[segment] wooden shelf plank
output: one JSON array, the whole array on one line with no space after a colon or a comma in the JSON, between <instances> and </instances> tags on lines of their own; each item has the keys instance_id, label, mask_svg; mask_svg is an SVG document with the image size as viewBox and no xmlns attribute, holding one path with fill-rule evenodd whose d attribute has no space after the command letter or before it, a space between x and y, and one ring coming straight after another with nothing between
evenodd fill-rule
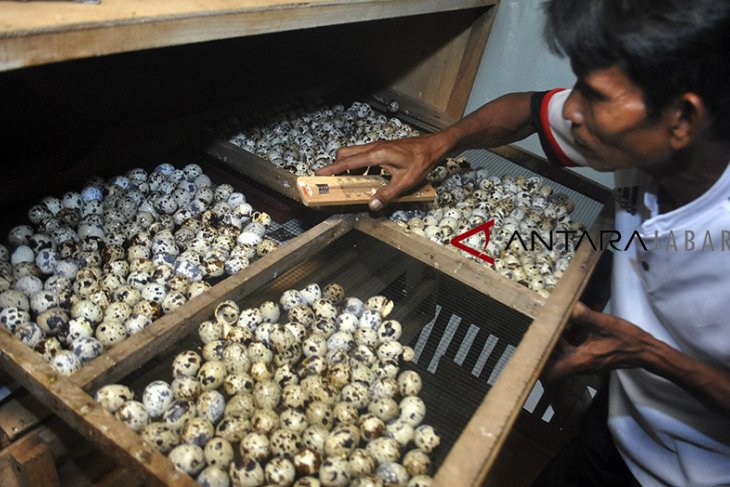
<instances>
[{"instance_id":1,"label":"wooden shelf plank","mask_svg":"<svg viewBox=\"0 0 730 487\"><path fill-rule=\"evenodd\" d=\"M162 0L103 0L100 5L60 2L4 2L0 15L0 71L67 60L154 48L300 29L489 6L495 4L496 0L216 0L202 2L195 0L181 0L174 2Z\"/></svg>"},{"instance_id":2,"label":"wooden shelf plank","mask_svg":"<svg viewBox=\"0 0 730 487\"><path fill-rule=\"evenodd\" d=\"M355 228L386 243L450 276L482 293L531 318L535 317L546 300L542 296L480 264L465 258L460 254L452 251L425 238L405 234L402 228L390 221L370 217L366 214L361 214L355 224Z\"/></svg>"}]
</instances>

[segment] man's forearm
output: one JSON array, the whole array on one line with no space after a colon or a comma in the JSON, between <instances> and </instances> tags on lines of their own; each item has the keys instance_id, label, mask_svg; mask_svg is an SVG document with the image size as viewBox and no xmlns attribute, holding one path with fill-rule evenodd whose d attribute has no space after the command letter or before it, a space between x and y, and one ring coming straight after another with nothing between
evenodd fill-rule
<instances>
[{"instance_id":1,"label":"man's forearm","mask_svg":"<svg viewBox=\"0 0 730 487\"><path fill-rule=\"evenodd\" d=\"M459 152L467 149L495 147L515 142L524 138L535 132L535 128L532 123L530 102L533 92L507 94L488 103L451 126L436 134L446 152Z\"/></svg>"},{"instance_id":2,"label":"man's forearm","mask_svg":"<svg viewBox=\"0 0 730 487\"><path fill-rule=\"evenodd\" d=\"M646 347L644 359L646 363L644 368L673 382L687 391L700 402L708 408L726 416L730 417L730 373L696 360L664 343L655 339Z\"/></svg>"}]
</instances>

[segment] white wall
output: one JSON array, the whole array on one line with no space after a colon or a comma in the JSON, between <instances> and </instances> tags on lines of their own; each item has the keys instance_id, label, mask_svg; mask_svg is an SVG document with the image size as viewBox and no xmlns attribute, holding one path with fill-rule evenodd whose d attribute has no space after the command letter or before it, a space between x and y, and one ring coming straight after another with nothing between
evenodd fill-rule
<instances>
[{"instance_id":1,"label":"white wall","mask_svg":"<svg viewBox=\"0 0 730 487\"><path fill-rule=\"evenodd\" d=\"M544 15L542 9L543 0L502 0L484 54L466 110L467 114L488 101L509 92L520 91L546 90L558 87L571 87L575 80L567 58L560 58L550 52L543 37ZM609 173L601 173L588 169L581 169L576 171L609 187L613 187L613 176ZM524 149L539 155L544 156L537 137L534 135L517 144Z\"/></svg>"}]
</instances>

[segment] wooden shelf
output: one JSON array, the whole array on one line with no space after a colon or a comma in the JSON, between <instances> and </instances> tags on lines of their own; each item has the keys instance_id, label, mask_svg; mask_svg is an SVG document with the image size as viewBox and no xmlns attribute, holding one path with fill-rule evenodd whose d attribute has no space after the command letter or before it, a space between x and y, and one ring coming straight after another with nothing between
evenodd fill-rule
<instances>
[{"instance_id":1,"label":"wooden shelf","mask_svg":"<svg viewBox=\"0 0 730 487\"><path fill-rule=\"evenodd\" d=\"M67 2L4 2L0 14L0 71L68 60L132 51L315 27L483 7L496 4L496 0L214 0L207 1L185 0L171 2L163 0L103 0L99 5Z\"/></svg>"}]
</instances>

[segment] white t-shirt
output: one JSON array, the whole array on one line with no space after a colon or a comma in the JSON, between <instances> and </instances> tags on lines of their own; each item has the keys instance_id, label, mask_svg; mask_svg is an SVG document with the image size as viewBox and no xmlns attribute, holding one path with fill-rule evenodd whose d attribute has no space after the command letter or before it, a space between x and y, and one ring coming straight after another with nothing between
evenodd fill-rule
<instances>
[{"instance_id":1,"label":"white t-shirt","mask_svg":"<svg viewBox=\"0 0 730 487\"><path fill-rule=\"evenodd\" d=\"M730 373L730 169L726 168L719 180L704 194L690 203L667 213L659 214L654 181L642 172L632 169L615 171L617 206L615 226L621 235L620 251L615 251L612 281L612 313L636 325L685 354ZM682 485L691 487L730 485L730 419L707 409L682 388L667 380L642 369L624 369L611 372L608 425L618 449L635 478L644 486ZM532 101L540 136L549 158L555 162L583 165L585 161L573 147L569 121L562 118L562 107L570 92L566 90L556 90ZM622 250L635 230L642 240L635 238L627 250Z\"/></svg>"}]
</instances>

